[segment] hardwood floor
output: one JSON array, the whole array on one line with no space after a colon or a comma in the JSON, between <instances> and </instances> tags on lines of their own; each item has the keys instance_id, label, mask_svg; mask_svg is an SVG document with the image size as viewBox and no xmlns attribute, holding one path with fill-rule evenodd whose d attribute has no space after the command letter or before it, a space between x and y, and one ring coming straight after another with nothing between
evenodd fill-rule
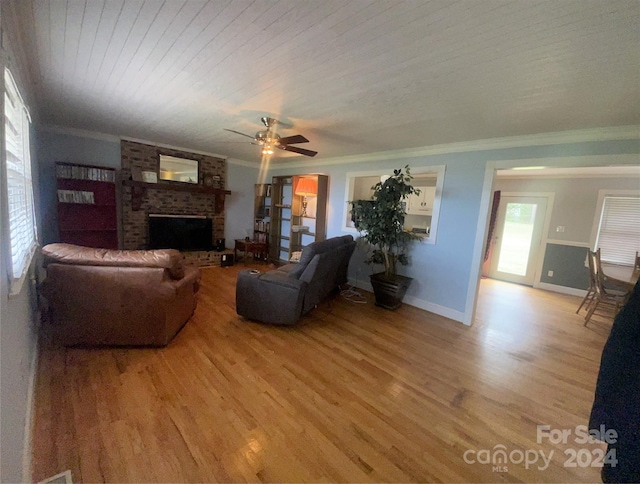
<instances>
[{"instance_id":1,"label":"hardwood floor","mask_svg":"<svg viewBox=\"0 0 640 484\"><path fill-rule=\"evenodd\" d=\"M339 297L313 311L295 328L267 326L240 319L235 312L235 277L242 266L204 269L199 304L194 317L165 349L66 349L43 341L38 373L33 446L33 477L36 481L70 468L75 482L441 482L570 482L599 481L599 468L564 467L567 449L603 449L602 443L575 445L573 433L566 444L537 443L537 425L572 430L588 422L601 351L612 323L601 320L584 327L582 315L573 314L581 299L488 280L482 281L477 323L469 327L406 305L393 313L373 306L371 294L365 293L367 304L355 304ZM478 462L501 446L513 457L499 470ZM540 459L528 467L517 458L528 450ZM544 470L540 451L552 461Z\"/></svg>"}]
</instances>

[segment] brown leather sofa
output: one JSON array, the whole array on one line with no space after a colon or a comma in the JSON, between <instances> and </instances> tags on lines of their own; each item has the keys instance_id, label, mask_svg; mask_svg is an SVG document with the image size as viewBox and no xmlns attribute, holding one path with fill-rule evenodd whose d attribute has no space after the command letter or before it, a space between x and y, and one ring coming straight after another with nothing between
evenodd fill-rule
<instances>
[{"instance_id":1,"label":"brown leather sofa","mask_svg":"<svg viewBox=\"0 0 640 484\"><path fill-rule=\"evenodd\" d=\"M56 243L42 247L46 277L41 286L41 295L47 300L51 327L57 340L66 346L83 345L164 346L173 338L189 319L195 310L201 272L197 268L184 266L180 252L175 250L126 251L90 248L68 244Z\"/></svg>"}]
</instances>

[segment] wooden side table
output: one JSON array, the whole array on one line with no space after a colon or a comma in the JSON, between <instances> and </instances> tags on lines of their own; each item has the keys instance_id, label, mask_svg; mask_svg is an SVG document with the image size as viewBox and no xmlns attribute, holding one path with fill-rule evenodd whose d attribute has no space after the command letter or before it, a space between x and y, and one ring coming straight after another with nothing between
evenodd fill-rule
<instances>
[{"instance_id":1,"label":"wooden side table","mask_svg":"<svg viewBox=\"0 0 640 484\"><path fill-rule=\"evenodd\" d=\"M236 261L238 261L238 252L243 252L243 258L245 265L247 262L247 254L251 253L256 258L267 263L269 251L268 243L264 242L258 242L247 239L235 239L234 256Z\"/></svg>"}]
</instances>

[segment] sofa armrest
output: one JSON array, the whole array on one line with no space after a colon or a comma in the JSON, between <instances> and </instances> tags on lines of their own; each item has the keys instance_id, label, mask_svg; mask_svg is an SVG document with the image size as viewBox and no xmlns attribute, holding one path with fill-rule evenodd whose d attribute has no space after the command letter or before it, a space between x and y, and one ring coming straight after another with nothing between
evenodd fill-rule
<instances>
[{"instance_id":1,"label":"sofa armrest","mask_svg":"<svg viewBox=\"0 0 640 484\"><path fill-rule=\"evenodd\" d=\"M198 267L186 267L184 277L176 280L174 279L170 281L175 290L179 291L183 288L193 286L193 292L197 293L199 289L199 285L201 277L201 273Z\"/></svg>"},{"instance_id":2,"label":"sofa armrest","mask_svg":"<svg viewBox=\"0 0 640 484\"><path fill-rule=\"evenodd\" d=\"M308 284L278 271L273 271L263 274L253 274L248 269L238 274L236 289L236 310L238 314L246 318L272 324L291 325L295 324L301 315L303 301Z\"/></svg>"},{"instance_id":3,"label":"sofa armrest","mask_svg":"<svg viewBox=\"0 0 640 484\"><path fill-rule=\"evenodd\" d=\"M269 283L288 288L293 289L299 290L304 286L303 282L295 278L289 276L288 273L275 270L275 271L266 272L266 273L257 275L257 279L260 281ZM254 273L249 275L255 275Z\"/></svg>"}]
</instances>

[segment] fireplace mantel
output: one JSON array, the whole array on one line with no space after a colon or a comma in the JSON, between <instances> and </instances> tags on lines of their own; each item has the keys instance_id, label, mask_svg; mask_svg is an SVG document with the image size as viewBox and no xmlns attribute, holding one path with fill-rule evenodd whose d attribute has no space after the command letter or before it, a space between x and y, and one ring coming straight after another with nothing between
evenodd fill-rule
<instances>
[{"instance_id":1,"label":"fireplace mantel","mask_svg":"<svg viewBox=\"0 0 640 484\"><path fill-rule=\"evenodd\" d=\"M211 194L215 196L215 213L218 214L224 211L225 196L231 194L231 191L217 188L200 185L181 183L149 183L140 181L124 180L123 185L132 187L132 209L135 211L140 210L147 189L158 190L178 191L185 192Z\"/></svg>"}]
</instances>

